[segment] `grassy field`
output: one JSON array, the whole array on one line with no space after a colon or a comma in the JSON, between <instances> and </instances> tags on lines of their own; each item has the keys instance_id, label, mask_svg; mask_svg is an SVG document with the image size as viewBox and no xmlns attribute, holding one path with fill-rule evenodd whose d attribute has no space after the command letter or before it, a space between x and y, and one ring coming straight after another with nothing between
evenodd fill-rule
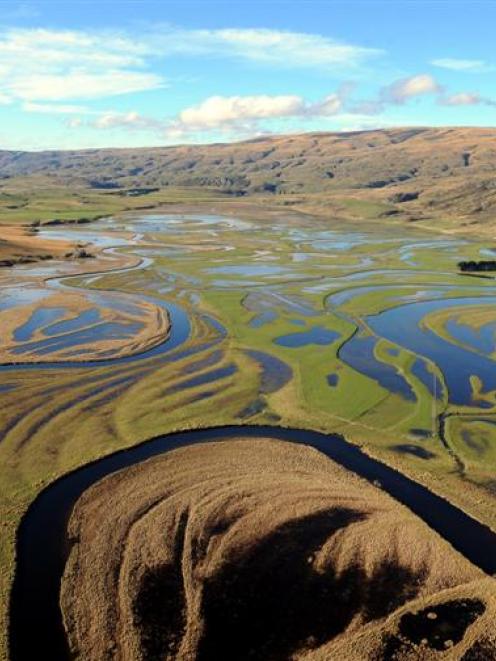
<instances>
[{"instance_id":1,"label":"grassy field","mask_svg":"<svg viewBox=\"0 0 496 661\"><path fill-rule=\"evenodd\" d=\"M198 217L193 206L180 208L171 222L157 211L142 220L136 208L110 222L89 225L95 234L115 237L115 245L126 242L129 246L81 263L82 276L72 263L61 262L59 268L71 277L63 282L77 289L60 288L57 292L82 297L86 287L100 294L115 291L131 302L147 296L151 301L177 303L187 314L192 328L186 341L169 352L131 362L51 370L44 368L3 370L0 392L1 466L0 512L3 528L0 551L1 596L5 605L13 574L15 532L22 514L39 491L56 477L98 457L163 433L181 429L247 422L277 424L340 432L369 452L440 493L488 524L496 526L492 481L494 433L491 424L494 408L484 408L484 422L477 406L453 406L442 374L433 361L424 366L427 379L418 371L417 354L372 333L366 317L424 296L437 298L491 294L492 281L457 275L456 263L461 258L476 258L487 244L459 239L439 239L411 228L389 232L368 223L332 222L269 209L264 216L255 204L222 205L223 219L208 215L220 206L216 200ZM353 367L342 357L345 346L354 337L364 338L368 358L363 367ZM261 354L277 359L292 376L268 385ZM444 439L432 417L432 396L428 386L435 374L441 386L435 412L448 415ZM467 444L464 425L469 425L471 433L488 439L483 455ZM408 397L368 370L371 364L412 394ZM22 287L19 271L4 269L2 285ZM296 335L297 347L279 343L281 338ZM28 285L44 286L42 271ZM69 241L78 234L76 228L64 228ZM6 609L2 610L2 630L6 631ZM136 244L128 244L134 235L142 236ZM138 268L138 259L150 258ZM466 472L457 470L461 459Z\"/></svg>"},{"instance_id":2,"label":"grassy field","mask_svg":"<svg viewBox=\"0 0 496 661\"><path fill-rule=\"evenodd\" d=\"M36 174L3 180L0 185L0 224L38 225L53 222L81 222L88 221L128 210L152 208L165 204L190 203L207 203L211 199L220 197L215 191L188 189L177 187L156 190L146 193L133 195L128 193L128 189L119 190L91 188L82 181L70 187L59 182L48 175Z\"/></svg>"}]
</instances>

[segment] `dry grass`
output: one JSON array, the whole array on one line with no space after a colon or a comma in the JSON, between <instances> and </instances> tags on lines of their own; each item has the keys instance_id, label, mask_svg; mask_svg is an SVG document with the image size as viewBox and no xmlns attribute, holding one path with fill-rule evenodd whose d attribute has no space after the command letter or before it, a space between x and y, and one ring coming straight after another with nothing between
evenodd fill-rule
<instances>
[{"instance_id":1,"label":"dry grass","mask_svg":"<svg viewBox=\"0 0 496 661\"><path fill-rule=\"evenodd\" d=\"M68 360L75 362L103 359L110 356L114 358L141 353L164 341L170 332L170 323L166 311L147 301L133 300L136 311L126 312L125 307L119 310L95 305L85 297L84 293L65 292L49 295L44 299L41 307L39 301L26 305L0 311L0 325L2 332L0 339L0 364L37 362L38 363ZM16 341L15 332L26 324L34 314L42 308L55 309L64 309L63 315L56 322L72 322L85 312L94 310L99 312L99 318L89 322L76 329L90 333L95 330L95 336L91 335L73 345L70 340L72 332L70 329L50 336L45 334L45 326L41 325L34 329L32 335L24 341ZM113 337L100 336L99 331L108 324L119 324L122 330L122 335ZM39 353L39 343L46 341L63 342L59 349L55 348L47 353ZM127 296L120 294L113 294L113 300L122 299L124 305L128 301ZM126 334L126 327L132 328L132 332ZM64 338L70 343L63 347Z\"/></svg>"},{"instance_id":2,"label":"dry grass","mask_svg":"<svg viewBox=\"0 0 496 661\"><path fill-rule=\"evenodd\" d=\"M401 127L384 130L330 133L313 133L266 137L231 144L195 145L137 149L113 149L27 153L19 160L17 152L0 152L0 171L10 176L0 187L0 215L15 222L53 218L89 218L123 209L152 208L161 203L195 198L202 203L218 195L261 197L287 207L297 207L312 213L348 218L371 218L385 216L388 223L394 218L430 224L438 229L495 234L496 195L493 185L495 130L490 128L443 128ZM128 189L150 187L157 191L134 197L127 196ZM54 191L38 200L32 200L32 190L50 187ZM103 190L97 186L110 183L118 187L113 190Z\"/></svg>"},{"instance_id":3,"label":"dry grass","mask_svg":"<svg viewBox=\"0 0 496 661\"><path fill-rule=\"evenodd\" d=\"M2 225L0 231L0 266L9 266L13 264L52 258L62 258L67 254L72 252L74 248L74 244L68 241L54 240L39 237L29 228L25 227Z\"/></svg>"},{"instance_id":4,"label":"dry grass","mask_svg":"<svg viewBox=\"0 0 496 661\"><path fill-rule=\"evenodd\" d=\"M68 526L73 545L63 581L61 602L71 647L76 657L86 661L156 659L336 659L351 660L380 659L396 650L400 658L496 658L492 656L462 657L470 646L479 645L496 654L493 636L496 608L494 584L412 514L378 489L349 473L310 448L279 441L243 439L192 446L173 451L106 478L88 490L77 503ZM421 652L416 640L417 629L401 617L427 606L440 611L423 619L435 630L427 632ZM432 651L441 640L442 652Z\"/></svg>"}]
</instances>

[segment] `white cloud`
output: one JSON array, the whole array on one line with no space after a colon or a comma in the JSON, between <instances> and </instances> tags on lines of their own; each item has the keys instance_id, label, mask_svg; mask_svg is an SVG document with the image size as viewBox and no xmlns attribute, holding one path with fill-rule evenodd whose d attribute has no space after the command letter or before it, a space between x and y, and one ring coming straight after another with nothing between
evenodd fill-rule
<instances>
[{"instance_id":1,"label":"white cloud","mask_svg":"<svg viewBox=\"0 0 496 661\"><path fill-rule=\"evenodd\" d=\"M480 104L481 100L480 96L477 94L463 92L440 98L439 103L443 105L458 106L475 105Z\"/></svg>"},{"instance_id":2,"label":"white cloud","mask_svg":"<svg viewBox=\"0 0 496 661\"><path fill-rule=\"evenodd\" d=\"M336 75L359 67L369 60L383 54L381 50L338 41L321 35L259 28L255 29L187 30L172 25L143 29L139 34L114 31L61 30L38 28L10 28L0 34L0 87L2 98L34 103L70 102L74 100L103 98L165 87L164 77L152 71L152 62L172 56L207 56L241 60L275 67L316 68L332 71Z\"/></svg>"},{"instance_id":3,"label":"white cloud","mask_svg":"<svg viewBox=\"0 0 496 661\"><path fill-rule=\"evenodd\" d=\"M494 68L483 60L462 59L454 58L440 58L432 61L431 64L437 67L459 72L480 73L490 71Z\"/></svg>"},{"instance_id":4,"label":"white cloud","mask_svg":"<svg viewBox=\"0 0 496 661\"><path fill-rule=\"evenodd\" d=\"M235 96L231 97L213 96L208 98L197 106L187 108L178 114L178 122L185 127L191 127L205 129L216 127L230 123L256 119L291 116L301 114L304 108L304 102L301 96L271 96L261 95L259 96Z\"/></svg>"},{"instance_id":5,"label":"white cloud","mask_svg":"<svg viewBox=\"0 0 496 661\"><path fill-rule=\"evenodd\" d=\"M45 69L49 67L62 65L79 67L94 66L100 67L105 66L110 68L142 65L149 50L147 46L129 37L115 33L103 32L92 34L81 31L33 29L10 29L0 37L0 62L15 67L20 63L30 68Z\"/></svg>"},{"instance_id":6,"label":"white cloud","mask_svg":"<svg viewBox=\"0 0 496 661\"><path fill-rule=\"evenodd\" d=\"M268 127L262 125L265 120L300 118L304 119L333 117L342 111L346 99L346 95L351 89L347 86L342 86L338 91L314 102L309 102L297 95L215 96L209 97L196 105L185 108L174 118L159 119L132 112L125 113L113 111L103 112L95 119L89 122L81 122L71 123L72 128L83 125L94 128L111 130L124 128L143 131L152 131L178 139L188 135L219 131L223 133L248 133L254 136L261 131L266 132Z\"/></svg>"},{"instance_id":7,"label":"white cloud","mask_svg":"<svg viewBox=\"0 0 496 661\"><path fill-rule=\"evenodd\" d=\"M383 50L345 43L317 34L294 32L260 28L256 29L241 29L237 28L213 30L187 30L166 25L156 32L154 38L154 48L163 54L208 55L231 57L271 65L287 67L332 69L337 72L344 68L357 67L369 59L385 54Z\"/></svg>"},{"instance_id":8,"label":"white cloud","mask_svg":"<svg viewBox=\"0 0 496 661\"><path fill-rule=\"evenodd\" d=\"M486 97L484 97L477 93L463 92L441 97L437 100L440 105L451 106L473 106L477 105L496 106L496 101Z\"/></svg>"},{"instance_id":9,"label":"white cloud","mask_svg":"<svg viewBox=\"0 0 496 661\"><path fill-rule=\"evenodd\" d=\"M307 114L322 116L332 116L342 111L344 98L337 92L326 97L321 101L314 104L307 108Z\"/></svg>"},{"instance_id":10,"label":"white cloud","mask_svg":"<svg viewBox=\"0 0 496 661\"><path fill-rule=\"evenodd\" d=\"M442 90L442 88L435 78L428 74L421 74L402 79L395 82L382 90L382 96L384 100L397 104L403 104L413 98L425 95L434 94L439 94Z\"/></svg>"},{"instance_id":11,"label":"white cloud","mask_svg":"<svg viewBox=\"0 0 496 661\"><path fill-rule=\"evenodd\" d=\"M210 130L216 128L255 128L261 120L296 117L320 117L333 116L342 110L346 91L343 89L316 102L307 102L302 96L290 95L271 96L267 95L247 96L234 96L230 97L218 96L209 97L198 105L187 108L180 112L169 128L177 134L181 132Z\"/></svg>"},{"instance_id":12,"label":"white cloud","mask_svg":"<svg viewBox=\"0 0 496 661\"><path fill-rule=\"evenodd\" d=\"M7 105L11 103L12 103L12 98L7 95L0 92L0 105Z\"/></svg>"},{"instance_id":13,"label":"white cloud","mask_svg":"<svg viewBox=\"0 0 496 661\"><path fill-rule=\"evenodd\" d=\"M25 100L64 101L62 100L100 98L141 91L155 89L161 86L161 81L159 77L153 74L129 71L112 71L95 73L82 71L75 71L65 74L50 74L25 76L12 83L9 90L12 96Z\"/></svg>"},{"instance_id":14,"label":"white cloud","mask_svg":"<svg viewBox=\"0 0 496 661\"><path fill-rule=\"evenodd\" d=\"M39 29L10 29L0 36L0 86L2 93L13 99L36 102L102 98L128 93L155 89L165 84L161 76L142 70L150 53L148 46L119 33L104 33L92 34L80 31L62 31Z\"/></svg>"},{"instance_id":15,"label":"white cloud","mask_svg":"<svg viewBox=\"0 0 496 661\"><path fill-rule=\"evenodd\" d=\"M81 127L83 124L83 120L79 117L72 117L66 121L66 126L73 129Z\"/></svg>"},{"instance_id":16,"label":"white cloud","mask_svg":"<svg viewBox=\"0 0 496 661\"><path fill-rule=\"evenodd\" d=\"M22 109L27 112L53 114L84 114L90 112L85 106L75 105L49 104L40 103L26 102L22 104Z\"/></svg>"},{"instance_id":17,"label":"white cloud","mask_svg":"<svg viewBox=\"0 0 496 661\"><path fill-rule=\"evenodd\" d=\"M167 122L142 115L135 111L124 113L109 111L101 114L97 119L90 123L93 128L104 129L129 128L136 130L163 130Z\"/></svg>"}]
</instances>

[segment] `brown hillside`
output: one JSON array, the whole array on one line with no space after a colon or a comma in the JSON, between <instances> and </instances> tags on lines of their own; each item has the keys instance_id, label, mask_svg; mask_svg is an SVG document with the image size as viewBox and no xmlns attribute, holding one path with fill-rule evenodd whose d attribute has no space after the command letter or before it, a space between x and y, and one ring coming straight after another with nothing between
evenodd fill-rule
<instances>
[{"instance_id":1,"label":"brown hillside","mask_svg":"<svg viewBox=\"0 0 496 661\"><path fill-rule=\"evenodd\" d=\"M84 661L174 659L185 661L324 659L457 659L496 658L494 635L496 606L493 579L487 578L417 518L377 488L352 475L311 448L265 439L216 442L179 449L112 475L90 488L75 506L68 529L74 543L63 581L61 602L73 656Z\"/></svg>"},{"instance_id":2,"label":"brown hillside","mask_svg":"<svg viewBox=\"0 0 496 661\"><path fill-rule=\"evenodd\" d=\"M385 212L414 216L449 212L469 216L491 215L496 209L496 181L494 177L496 162L496 128L406 128L348 133L319 133L261 138L239 143L183 146L139 149L111 149L30 153L0 151L0 176L9 177L31 174L46 174L63 183L81 183L94 188L165 187L169 186L208 187L232 195L299 195L317 194L321 195L352 194L359 199L376 200L393 206Z\"/></svg>"}]
</instances>

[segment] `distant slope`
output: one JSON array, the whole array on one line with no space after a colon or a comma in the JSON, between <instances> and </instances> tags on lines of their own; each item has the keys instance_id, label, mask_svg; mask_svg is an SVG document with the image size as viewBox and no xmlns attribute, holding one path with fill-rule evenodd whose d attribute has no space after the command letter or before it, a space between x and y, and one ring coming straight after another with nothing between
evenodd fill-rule
<instances>
[{"instance_id":1,"label":"distant slope","mask_svg":"<svg viewBox=\"0 0 496 661\"><path fill-rule=\"evenodd\" d=\"M286 196L310 196L321 202L339 196L384 205L383 214L415 219L449 214L456 217L490 219L496 211L496 128L403 128L347 133L322 133L269 137L231 144L194 145L137 149L110 149L75 151L24 152L0 151L0 177L7 178L29 175L48 175L54 183L86 186L97 189L186 187L212 189L223 194L243 196L249 195Z\"/></svg>"}]
</instances>

